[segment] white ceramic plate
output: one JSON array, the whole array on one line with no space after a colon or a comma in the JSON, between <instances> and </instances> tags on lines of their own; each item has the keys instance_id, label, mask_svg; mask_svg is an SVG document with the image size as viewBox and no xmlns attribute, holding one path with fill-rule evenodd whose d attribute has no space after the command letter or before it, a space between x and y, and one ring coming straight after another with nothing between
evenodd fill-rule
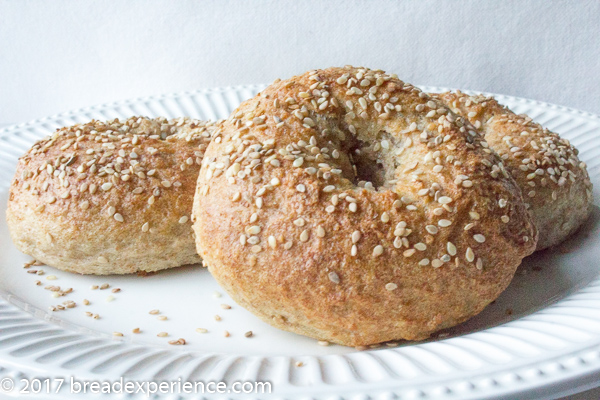
<instances>
[{"instance_id":1,"label":"white ceramic plate","mask_svg":"<svg viewBox=\"0 0 600 400\"><path fill-rule=\"evenodd\" d=\"M28 273L22 265L30 259L12 246L4 218L0 218L0 376L18 378L75 376L79 380L110 380L123 376L131 380L244 381L255 380L272 382L273 395L260 397L328 399L488 399L541 398L568 394L594 385L600 375L600 213L596 207L591 219L576 236L555 250L538 253L526 259L508 290L479 316L427 342L402 344L398 347L360 351L339 346L319 346L314 340L274 329L233 303L202 268L186 267L145 277L131 276L98 277L73 275L46 266L30 268L45 271L41 276ZM244 99L264 88L258 85L207 90L132 100L85 108L0 130L0 209L5 210L8 189L18 157L36 140L65 125L96 119L126 118L131 115L178 117L183 115L203 119L224 118ZM497 99L519 113L525 113L571 140L581 151L580 156L588 164L597 200L600 196L600 118L590 114L539 102L499 95ZM73 292L62 298L53 298L45 285L73 288ZM66 300L76 301L77 307L51 313L48 307ZM182 337L189 344L175 347L166 343ZM148 312L156 308L169 319L162 321ZM108 290L91 290L91 285L111 284ZM98 320L85 316L87 311L101 315ZM156 336L162 331L170 333L165 339ZM196 333L196 328L208 328L208 333ZM122 338L112 337L115 331L124 333ZM142 329L140 334L131 333L136 326ZM82 304L83 298L92 302L88 307ZM232 309L222 309L221 304L231 304ZM244 336L248 330L253 332L251 339ZM120 293L112 293L111 288L121 288Z\"/></svg>"}]
</instances>

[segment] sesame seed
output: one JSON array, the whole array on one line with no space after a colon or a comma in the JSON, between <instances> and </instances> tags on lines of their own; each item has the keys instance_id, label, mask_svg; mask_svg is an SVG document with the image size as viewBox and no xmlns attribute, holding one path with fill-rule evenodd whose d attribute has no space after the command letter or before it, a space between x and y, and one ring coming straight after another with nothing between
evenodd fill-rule
<instances>
[{"instance_id":1,"label":"sesame seed","mask_svg":"<svg viewBox=\"0 0 600 400\"><path fill-rule=\"evenodd\" d=\"M293 221L294 225L301 227L305 225L305 222L303 218L299 218Z\"/></svg>"},{"instance_id":2,"label":"sesame seed","mask_svg":"<svg viewBox=\"0 0 600 400\"><path fill-rule=\"evenodd\" d=\"M270 181L271 185L276 186L280 185L281 182L280 181L278 178L274 178Z\"/></svg>"},{"instance_id":3,"label":"sesame seed","mask_svg":"<svg viewBox=\"0 0 600 400\"><path fill-rule=\"evenodd\" d=\"M300 241L304 242L308 241L309 237L309 233L308 230L304 230L301 234L300 237Z\"/></svg>"},{"instance_id":4,"label":"sesame seed","mask_svg":"<svg viewBox=\"0 0 600 400\"><path fill-rule=\"evenodd\" d=\"M383 212L381 216L381 220L384 224L385 223L389 222L390 218L388 213L387 212Z\"/></svg>"},{"instance_id":5,"label":"sesame seed","mask_svg":"<svg viewBox=\"0 0 600 400\"><path fill-rule=\"evenodd\" d=\"M426 229L428 233L433 234L437 234L438 232L438 228L436 226L432 225L428 225L424 228Z\"/></svg>"},{"instance_id":6,"label":"sesame seed","mask_svg":"<svg viewBox=\"0 0 600 400\"><path fill-rule=\"evenodd\" d=\"M198 333L207 333L208 331L207 329L203 328L197 328L196 331Z\"/></svg>"},{"instance_id":7,"label":"sesame seed","mask_svg":"<svg viewBox=\"0 0 600 400\"><path fill-rule=\"evenodd\" d=\"M182 216L179 220L178 222L181 224L183 224L187 222L188 222L189 219L188 216Z\"/></svg>"},{"instance_id":8,"label":"sesame seed","mask_svg":"<svg viewBox=\"0 0 600 400\"><path fill-rule=\"evenodd\" d=\"M318 343L317 341L318 345L323 346L329 346L330 343L327 341L318 341Z\"/></svg>"},{"instance_id":9,"label":"sesame seed","mask_svg":"<svg viewBox=\"0 0 600 400\"><path fill-rule=\"evenodd\" d=\"M353 256L353 257L357 255L357 247L356 245L352 245L351 250L351 256Z\"/></svg>"},{"instance_id":10,"label":"sesame seed","mask_svg":"<svg viewBox=\"0 0 600 400\"><path fill-rule=\"evenodd\" d=\"M161 332L156 335L159 337L167 337L168 335L168 333L166 332Z\"/></svg>"},{"instance_id":11,"label":"sesame seed","mask_svg":"<svg viewBox=\"0 0 600 400\"><path fill-rule=\"evenodd\" d=\"M447 242L447 249L448 253L452 256L456 255L457 251L456 246L451 242Z\"/></svg>"},{"instance_id":12,"label":"sesame seed","mask_svg":"<svg viewBox=\"0 0 600 400\"><path fill-rule=\"evenodd\" d=\"M510 219L507 215L503 215L502 217L501 215L501 220L503 223L507 223L511 220Z\"/></svg>"},{"instance_id":13,"label":"sesame seed","mask_svg":"<svg viewBox=\"0 0 600 400\"><path fill-rule=\"evenodd\" d=\"M120 337L124 336L123 335L123 333L119 332L113 332L113 336Z\"/></svg>"},{"instance_id":14,"label":"sesame seed","mask_svg":"<svg viewBox=\"0 0 600 400\"><path fill-rule=\"evenodd\" d=\"M119 222L123 222L124 221L123 216L119 213L115 213L113 217L114 217L115 220Z\"/></svg>"},{"instance_id":15,"label":"sesame seed","mask_svg":"<svg viewBox=\"0 0 600 400\"><path fill-rule=\"evenodd\" d=\"M318 226L317 229L317 236L320 237L324 237L326 232L325 233L325 229L321 226Z\"/></svg>"},{"instance_id":16,"label":"sesame seed","mask_svg":"<svg viewBox=\"0 0 600 400\"><path fill-rule=\"evenodd\" d=\"M299 184L296 186L296 190L299 192L303 192L302 193L306 191L306 188L304 184Z\"/></svg>"},{"instance_id":17,"label":"sesame seed","mask_svg":"<svg viewBox=\"0 0 600 400\"><path fill-rule=\"evenodd\" d=\"M429 265L430 261L428 258L424 258L420 260L418 264L421 266L425 266Z\"/></svg>"},{"instance_id":18,"label":"sesame seed","mask_svg":"<svg viewBox=\"0 0 600 400\"><path fill-rule=\"evenodd\" d=\"M373 256L376 257L377 257L383 254L384 250L383 246L382 245L378 245L374 247L373 252Z\"/></svg>"},{"instance_id":19,"label":"sesame seed","mask_svg":"<svg viewBox=\"0 0 600 400\"><path fill-rule=\"evenodd\" d=\"M106 191L110 190L113 186L113 184L109 182L102 184L101 187L102 190Z\"/></svg>"},{"instance_id":20,"label":"sesame seed","mask_svg":"<svg viewBox=\"0 0 600 400\"><path fill-rule=\"evenodd\" d=\"M438 225L441 227L447 227L451 225L453 223L449 220L445 219L442 219L438 221Z\"/></svg>"},{"instance_id":21,"label":"sesame seed","mask_svg":"<svg viewBox=\"0 0 600 400\"><path fill-rule=\"evenodd\" d=\"M396 290L398 286L396 285L398 284L392 283L390 282L385 285L386 290L391 291Z\"/></svg>"},{"instance_id":22,"label":"sesame seed","mask_svg":"<svg viewBox=\"0 0 600 400\"><path fill-rule=\"evenodd\" d=\"M248 331L243 335L247 338L249 338L253 336L253 332L252 331Z\"/></svg>"},{"instance_id":23,"label":"sesame seed","mask_svg":"<svg viewBox=\"0 0 600 400\"><path fill-rule=\"evenodd\" d=\"M408 249L403 252L403 256L405 257L409 257L415 254L416 250L414 249Z\"/></svg>"},{"instance_id":24,"label":"sesame seed","mask_svg":"<svg viewBox=\"0 0 600 400\"><path fill-rule=\"evenodd\" d=\"M260 233L261 232L261 228L259 226L255 225L254 226L248 227L246 230L247 233L251 235L255 235Z\"/></svg>"},{"instance_id":25,"label":"sesame seed","mask_svg":"<svg viewBox=\"0 0 600 400\"><path fill-rule=\"evenodd\" d=\"M269 236L267 240L268 243L271 248L274 249L277 247L277 242L275 237L273 236Z\"/></svg>"},{"instance_id":26,"label":"sesame seed","mask_svg":"<svg viewBox=\"0 0 600 400\"><path fill-rule=\"evenodd\" d=\"M438 203L443 204L448 204L452 202L453 200L453 199L447 196L442 196L438 198Z\"/></svg>"},{"instance_id":27,"label":"sesame seed","mask_svg":"<svg viewBox=\"0 0 600 400\"><path fill-rule=\"evenodd\" d=\"M475 256L473 250L469 247L468 247L465 254L467 262L472 262L475 258Z\"/></svg>"},{"instance_id":28,"label":"sesame seed","mask_svg":"<svg viewBox=\"0 0 600 400\"><path fill-rule=\"evenodd\" d=\"M414 248L415 249L421 251L425 251L427 247L425 243L419 242L413 246Z\"/></svg>"},{"instance_id":29,"label":"sesame seed","mask_svg":"<svg viewBox=\"0 0 600 400\"><path fill-rule=\"evenodd\" d=\"M155 310L151 310L149 313L150 315L154 315L159 314L160 311L157 309L153 309Z\"/></svg>"},{"instance_id":30,"label":"sesame seed","mask_svg":"<svg viewBox=\"0 0 600 400\"><path fill-rule=\"evenodd\" d=\"M480 234L475 234L473 237L475 241L477 241L479 243L484 243L486 239L484 235Z\"/></svg>"},{"instance_id":31,"label":"sesame seed","mask_svg":"<svg viewBox=\"0 0 600 400\"><path fill-rule=\"evenodd\" d=\"M230 305L226 304L221 304L221 308L224 309L228 309L226 310L233 308Z\"/></svg>"},{"instance_id":32,"label":"sesame seed","mask_svg":"<svg viewBox=\"0 0 600 400\"><path fill-rule=\"evenodd\" d=\"M356 243L360 240L361 236L362 236L360 231L354 231L351 236L352 242L352 243Z\"/></svg>"},{"instance_id":33,"label":"sesame seed","mask_svg":"<svg viewBox=\"0 0 600 400\"><path fill-rule=\"evenodd\" d=\"M141 333L141 329L139 328L134 328L132 331L132 333L137 334Z\"/></svg>"},{"instance_id":34,"label":"sesame seed","mask_svg":"<svg viewBox=\"0 0 600 400\"><path fill-rule=\"evenodd\" d=\"M142 228L142 232L148 232L149 228L149 223L147 222L143 224L141 230Z\"/></svg>"},{"instance_id":35,"label":"sesame seed","mask_svg":"<svg viewBox=\"0 0 600 400\"><path fill-rule=\"evenodd\" d=\"M338 284L340 283L340 279L337 273L332 271L333 272L329 272L328 277L330 281L336 284Z\"/></svg>"},{"instance_id":36,"label":"sesame seed","mask_svg":"<svg viewBox=\"0 0 600 400\"><path fill-rule=\"evenodd\" d=\"M478 270L482 270L483 268L483 262L481 258L478 258L476 262L476 267Z\"/></svg>"},{"instance_id":37,"label":"sesame seed","mask_svg":"<svg viewBox=\"0 0 600 400\"><path fill-rule=\"evenodd\" d=\"M349 210L354 213L355 212L357 211L357 207L356 203L349 203Z\"/></svg>"},{"instance_id":38,"label":"sesame seed","mask_svg":"<svg viewBox=\"0 0 600 400\"><path fill-rule=\"evenodd\" d=\"M85 305L89 305L90 303L90 301L86 299L84 299L82 303Z\"/></svg>"},{"instance_id":39,"label":"sesame seed","mask_svg":"<svg viewBox=\"0 0 600 400\"><path fill-rule=\"evenodd\" d=\"M45 278L48 280L55 280L58 278L54 275L50 275Z\"/></svg>"},{"instance_id":40,"label":"sesame seed","mask_svg":"<svg viewBox=\"0 0 600 400\"><path fill-rule=\"evenodd\" d=\"M438 259L435 259L431 261L431 264L433 268L437 268L441 267L443 263L442 261Z\"/></svg>"},{"instance_id":41,"label":"sesame seed","mask_svg":"<svg viewBox=\"0 0 600 400\"><path fill-rule=\"evenodd\" d=\"M229 331L225 330L224 333L224 337L230 337L230 335Z\"/></svg>"}]
</instances>

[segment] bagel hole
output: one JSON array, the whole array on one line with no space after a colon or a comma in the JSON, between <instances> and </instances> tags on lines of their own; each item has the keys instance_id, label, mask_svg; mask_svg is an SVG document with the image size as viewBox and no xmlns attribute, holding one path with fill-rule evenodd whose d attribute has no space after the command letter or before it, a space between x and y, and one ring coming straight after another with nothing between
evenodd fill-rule
<instances>
[{"instance_id":1,"label":"bagel hole","mask_svg":"<svg viewBox=\"0 0 600 400\"><path fill-rule=\"evenodd\" d=\"M366 187L371 187L376 190L385 185L391 179L393 179L395 168L394 158L389 150L383 149L379 143L386 137L390 143L390 135L386 132L380 132L379 139L371 142L364 141L354 137L348 151L354 172L354 182L357 186Z\"/></svg>"}]
</instances>

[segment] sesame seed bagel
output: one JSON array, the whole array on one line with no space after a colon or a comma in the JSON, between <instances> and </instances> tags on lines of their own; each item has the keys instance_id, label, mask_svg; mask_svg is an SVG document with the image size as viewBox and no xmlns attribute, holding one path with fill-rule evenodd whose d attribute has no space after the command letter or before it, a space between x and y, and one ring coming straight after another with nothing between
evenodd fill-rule
<instances>
[{"instance_id":1,"label":"sesame seed bagel","mask_svg":"<svg viewBox=\"0 0 600 400\"><path fill-rule=\"evenodd\" d=\"M11 237L18 249L40 261L60 269L83 274L124 274L142 271L155 271L202 261L196 252L190 220L193 196L202 158L215 126L194 120L185 119L167 120L163 118L151 119L134 117L122 122L117 119L106 122L94 121L60 129L51 136L39 141L19 160L15 177L10 188L7 216Z\"/></svg>"},{"instance_id":2,"label":"sesame seed bagel","mask_svg":"<svg viewBox=\"0 0 600 400\"><path fill-rule=\"evenodd\" d=\"M496 154L488 149L482 137L471 125L416 88L380 71L349 67L312 71L271 85L260 94L240 105L208 146L199 177L193 210L197 249L213 275L235 301L275 327L352 347L399 339L421 340L440 329L453 326L479 313L506 288L522 258L534 251L537 233L521 197L521 193Z\"/></svg>"},{"instance_id":3,"label":"sesame seed bagel","mask_svg":"<svg viewBox=\"0 0 600 400\"><path fill-rule=\"evenodd\" d=\"M506 167L522 190L527 207L539 232L537 250L542 250L560 243L577 230L590 214L592 202L592 186L585 164L578 159L578 151L569 141L535 123L527 116L517 115L494 99L480 95L470 96L461 92L447 93L432 95L444 101L454 112L463 116L481 130L490 147L500 155Z\"/></svg>"}]
</instances>

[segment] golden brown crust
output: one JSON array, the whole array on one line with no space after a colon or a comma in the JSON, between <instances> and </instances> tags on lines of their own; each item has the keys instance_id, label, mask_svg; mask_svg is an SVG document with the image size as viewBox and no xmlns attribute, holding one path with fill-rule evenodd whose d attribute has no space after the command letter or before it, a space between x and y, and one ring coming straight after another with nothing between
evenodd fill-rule
<instances>
[{"instance_id":1,"label":"golden brown crust","mask_svg":"<svg viewBox=\"0 0 600 400\"><path fill-rule=\"evenodd\" d=\"M140 271L153 271L202 261L195 251L193 233L189 219L195 185L204 151L215 128L211 124L189 119L167 120L163 118L152 119L134 117L123 122L116 120L105 122L94 121L57 130L53 135L36 143L19 161L9 196L7 219L13 242L23 252L51 266L73 272L85 274L122 274Z\"/></svg>"},{"instance_id":2,"label":"golden brown crust","mask_svg":"<svg viewBox=\"0 0 600 400\"><path fill-rule=\"evenodd\" d=\"M533 252L538 235L524 206L521 193L496 154L485 147L479 134L471 125L416 88L380 71L348 67L314 71L272 84L259 95L239 105L207 149L196 190L193 212L197 249L214 276L236 301L273 326L344 345L364 345L398 339L423 339L439 329L453 326L477 314L506 288L522 258Z\"/></svg>"},{"instance_id":3,"label":"golden brown crust","mask_svg":"<svg viewBox=\"0 0 600 400\"><path fill-rule=\"evenodd\" d=\"M500 155L509 171L521 189L527 206L539 231L539 238L536 250L541 250L558 244L578 229L590 214L592 202L592 185L584 163L579 160L577 150L567 140L535 123L527 116L517 115L494 99L480 95L470 96L460 92L452 93L432 94L442 100L455 112L469 119L471 123L481 130L489 146Z\"/></svg>"}]
</instances>

